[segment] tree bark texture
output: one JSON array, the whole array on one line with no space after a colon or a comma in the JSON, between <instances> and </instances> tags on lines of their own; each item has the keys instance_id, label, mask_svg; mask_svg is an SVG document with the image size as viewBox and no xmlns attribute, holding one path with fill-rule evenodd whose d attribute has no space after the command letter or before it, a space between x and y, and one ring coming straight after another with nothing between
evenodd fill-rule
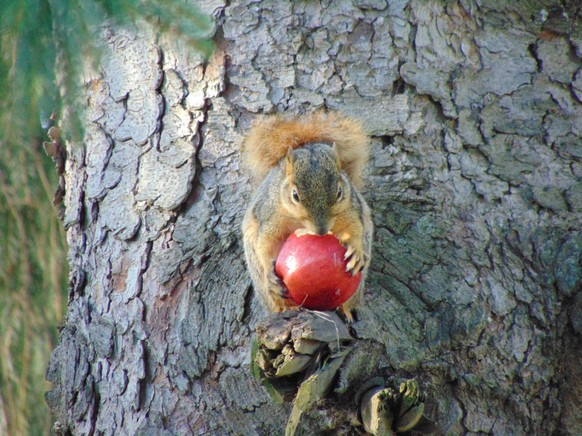
<instances>
[{"instance_id":1,"label":"tree bark texture","mask_svg":"<svg viewBox=\"0 0 582 436\"><path fill-rule=\"evenodd\" d=\"M85 143L68 146L65 213L71 273L68 314L46 375L55 388L46 394L60 430L83 434L282 434L292 405L274 403L250 371L250 345L255 324L267 315L254 296L244 264L239 227L251 191L248 176L238 164L241 139L252 120L264 113L299 113L320 108L338 110L362 120L373 141L366 196L373 210L376 234L372 265L359 322L354 327L360 337L374 340L385 346L385 363L391 370L417 376L427 395L426 413L444 433L541 434L582 434L582 366L580 360L582 325L582 89L580 7L573 2L417 1L231 1L209 0L196 3L216 18L216 51L207 63L168 36L160 36L144 25L139 31L110 30L103 36L109 48L99 76L90 81ZM323 419L306 421L305 435L330 430Z\"/></svg>"}]
</instances>

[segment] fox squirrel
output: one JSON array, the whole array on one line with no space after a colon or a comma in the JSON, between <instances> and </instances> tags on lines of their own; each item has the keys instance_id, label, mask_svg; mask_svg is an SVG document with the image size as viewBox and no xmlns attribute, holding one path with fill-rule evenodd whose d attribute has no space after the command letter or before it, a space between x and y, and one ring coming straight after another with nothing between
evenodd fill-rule
<instances>
[{"instance_id":1,"label":"fox squirrel","mask_svg":"<svg viewBox=\"0 0 582 436\"><path fill-rule=\"evenodd\" d=\"M267 117L252 126L243 143L243 161L250 170L256 182L261 181L251 201L242 223L243 242L247 265L256 290L271 311L280 312L295 306L287 297L285 289L274 270L274 263L281 248L288 236L296 230L304 229L322 236L331 231L346 247L347 271L355 274L362 270L362 280L354 296L339 308L349 321L353 320L352 310L359 304L371 256L371 247L373 228L369 207L358 190L362 185L362 172L367 162L369 151L369 139L358 122L337 113L319 113L293 118L281 116Z\"/></svg>"}]
</instances>

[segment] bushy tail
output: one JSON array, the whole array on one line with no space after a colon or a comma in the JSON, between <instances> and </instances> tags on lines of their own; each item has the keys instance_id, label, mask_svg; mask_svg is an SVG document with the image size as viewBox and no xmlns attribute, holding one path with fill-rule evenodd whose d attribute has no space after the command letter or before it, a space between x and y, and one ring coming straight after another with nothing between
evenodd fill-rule
<instances>
[{"instance_id":1,"label":"bushy tail","mask_svg":"<svg viewBox=\"0 0 582 436\"><path fill-rule=\"evenodd\" d=\"M256 180L262 180L287 152L289 147L298 148L309 143L321 143L336 144L339 154L342 168L358 189L362 184L362 174L369 155L369 138L365 133L360 122L336 112L316 112L309 115L297 116L292 118L281 115L270 116L260 119L252 125L243 143L243 159L245 164L250 170Z\"/></svg>"}]
</instances>

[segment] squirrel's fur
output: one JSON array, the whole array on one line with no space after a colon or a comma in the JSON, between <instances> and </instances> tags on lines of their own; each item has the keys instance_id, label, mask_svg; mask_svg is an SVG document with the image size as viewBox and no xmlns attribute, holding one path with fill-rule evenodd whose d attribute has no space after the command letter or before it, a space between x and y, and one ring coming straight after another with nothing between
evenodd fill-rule
<instances>
[{"instance_id":1,"label":"squirrel's fur","mask_svg":"<svg viewBox=\"0 0 582 436\"><path fill-rule=\"evenodd\" d=\"M289 148L298 148L309 143L321 143L336 144L340 159L342 169L358 189L362 189L362 174L367 163L369 152L369 138L365 133L360 122L336 112L316 112L310 115L292 118L282 115L274 115L253 124L243 143L243 154L244 162L251 172L255 181L263 180L267 174L272 170L287 153Z\"/></svg>"},{"instance_id":2,"label":"squirrel's fur","mask_svg":"<svg viewBox=\"0 0 582 436\"><path fill-rule=\"evenodd\" d=\"M369 154L369 140L359 122L336 113L320 113L292 118L281 116L266 117L253 124L243 144L243 158L256 180L260 180L242 223L243 243L247 265L256 291L271 311L279 312L295 306L287 296L286 290L274 271L274 263L281 247L290 234L297 230L302 229L321 235L332 232L347 249L346 254L347 263L346 270L354 274L362 272L361 282L356 294L339 308L348 320L352 320L352 311L360 302L366 276L370 262L373 227L369 208L358 190L362 183L362 174Z\"/></svg>"}]
</instances>

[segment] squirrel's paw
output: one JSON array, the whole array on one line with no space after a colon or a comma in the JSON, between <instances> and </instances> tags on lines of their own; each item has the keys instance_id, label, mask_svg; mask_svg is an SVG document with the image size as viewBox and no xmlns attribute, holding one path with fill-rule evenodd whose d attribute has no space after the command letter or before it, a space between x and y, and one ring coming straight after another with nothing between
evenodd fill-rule
<instances>
[{"instance_id":1,"label":"squirrel's paw","mask_svg":"<svg viewBox=\"0 0 582 436\"><path fill-rule=\"evenodd\" d=\"M353 309L347 308L346 305L343 305L338 308L339 313L344 317L346 323L348 324L352 324L355 320Z\"/></svg>"},{"instance_id":2,"label":"squirrel's paw","mask_svg":"<svg viewBox=\"0 0 582 436\"><path fill-rule=\"evenodd\" d=\"M346 272L351 272L352 276L358 273L364 268L365 264L364 249L358 248L354 245L347 243L345 245L347 250L344 256L344 260L347 260Z\"/></svg>"},{"instance_id":3,"label":"squirrel's paw","mask_svg":"<svg viewBox=\"0 0 582 436\"><path fill-rule=\"evenodd\" d=\"M273 297L285 299L289 298L288 291L282 281L277 275L274 269L274 260L273 263L273 267L267 277L269 285L269 289Z\"/></svg>"}]
</instances>

